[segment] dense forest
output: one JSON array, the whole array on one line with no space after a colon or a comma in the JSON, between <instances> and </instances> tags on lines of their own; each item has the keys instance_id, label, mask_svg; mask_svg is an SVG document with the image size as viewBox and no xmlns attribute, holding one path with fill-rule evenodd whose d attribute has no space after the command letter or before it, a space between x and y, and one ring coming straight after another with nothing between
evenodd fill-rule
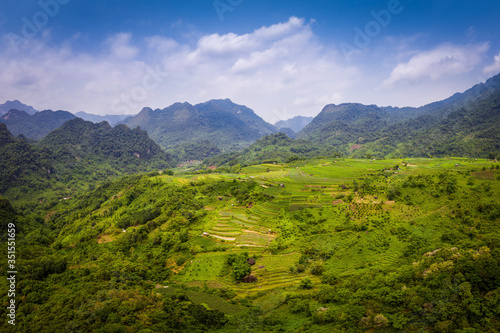
<instances>
[{"instance_id":1,"label":"dense forest","mask_svg":"<svg viewBox=\"0 0 500 333\"><path fill-rule=\"evenodd\" d=\"M23 137L14 137L9 131L5 125L0 123L0 193L12 199L24 201L28 203L49 201L54 198L70 197L82 190L89 189L110 178L141 172L166 169L173 165L173 159L148 137L147 133L139 129L131 130L122 124L113 128L106 123L94 124L77 118L69 121L59 128L53 131L43 139L35 143L29 142Z\"/></svg>"}]
</instances>

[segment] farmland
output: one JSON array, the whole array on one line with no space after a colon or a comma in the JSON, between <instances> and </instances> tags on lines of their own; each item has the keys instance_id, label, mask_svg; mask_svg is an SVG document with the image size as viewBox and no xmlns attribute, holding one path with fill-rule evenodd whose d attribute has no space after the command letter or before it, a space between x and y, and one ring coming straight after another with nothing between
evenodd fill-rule
<instances>
[{"instance_id":1,"label":"farmland","mask_svg":"<svg viewBox=\"0 0 500 333\"><path fill-rule=\"evenodd\" d=\"M405 264L418 253L452 246L445 239L457 229L455 208L473 204L461 202L460 198L473 196L478 201L498 202L499 194L497 164L484 160L456 159L419 159L378 161L337 159L314 160L293 164L264 164L243 168L240 174L233 177L238 181L256 181L259 186L255 191L269 194L268 200L243 204L231 196L220 198L210 210L203 222L191 232L193 239L207 239L225 246L222 253L212 252L195 254L183 271L172 277L172 282L187 286L200 286L204 283L220 288L227 288L234 291L236 298L251 298L254 306L268 310L274 307L277 314L286 295L310 295L319 292L328 277L349 280L361 274L370 275L377 271L383 272ZM258 259L250 272L258 281L248 284L235 282L230 276L221 274L227 254L245 252ZM300 282L307 277L312 281L312 289L300 289ZM481 218L477 216L469 221L468 231L475 229ZM204 180L219 180L227 175L211 175ZM487 193L481 194L481 187L486 187ZM189 181L195 182L200 180L194 176ZM425 180L425 184L411 182Z\"/></svg>"},{"instance_id":2,"label":"farmland","mask_svg":"<svg viewBox=\"0 0 500 333\"><path fill-rule=\"evenodd\" d=\"M273 163L242 167L239 173L225 174L174 171L173 175L153 173L112 182L76 199L60 201L38 219L47 228L59 229L47 253L58 253L62 261L45 257L44 261L22 260L30 269L31 279L41 288L46 288L39 278L49 276L63 292L53 297L44 292L45 303L23 303L19 311L27 311L28 304L37 304L40 313L50 312L55 305L79 302L97 313L102 310L101 295L92 291L98 286L122 286L108 296L116 301L105 306L112 307L126 299L137 325L152 326L157 305L170 314L160 321L196 314L196 319L207 331L240 332L242 327L250 327L247 331L266 332L281 328L290 331L339 331L348 326L353 333L372 330L383 332L416 331L439 327L455 328L453 318L469 321L466 327L497 327L498 266L500 205L499 164L495 161L458 158L427 159L365 160L319 158L285 164ZM470 290L470 296L465 302L460 290ZM429 311L440 311L440 317L428 317ZM477 309L462 305L475 303ZM39 249L34 247L32 253L36 257Z\"/></svg>"}]
</instances>

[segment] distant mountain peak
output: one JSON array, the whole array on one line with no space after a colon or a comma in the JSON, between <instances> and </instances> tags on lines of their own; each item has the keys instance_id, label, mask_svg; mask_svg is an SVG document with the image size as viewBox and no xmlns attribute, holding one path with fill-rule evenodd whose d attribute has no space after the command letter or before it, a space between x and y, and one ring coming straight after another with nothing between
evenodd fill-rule
<instances>
[{"instance_id":1,"label":"distant mountain peak","mask_svg":"<svg viewBox=\"0 0 500 333\"><path fill-rule=\"evenodd\" d=\"M279 130L283 130L288 132L285 134L292 135L288 130L292 130L293 132L298 133L314 119L314 117L313 117L296 116L292 118L287 120L282 120L275 123L275 127Z\"/></svg>"},{"instance_id":2,"label":"distant mountain peak","mask_svg":"<svg viewBox=\"0 0 500 333\"><path fill-rule=\"evenodd\" d=\"M136 117L128 119L124 122L131 128L138 126L148 131L149 135L165 148L172 149L185 144L196 144L200 142L208 142L221 148L233 150L248 146L261 137L276 131L273 125L267 123L252 110L244 105L239 105L228 99L213 99L206 102L193 105L187 102L173 104L161 110L155 110L155 112L142 111Z\"/></svg>"},{"instance_id":3,"label":"distant mountain peak","mask_svg":"<svg viewBox=\"0 0 500 333\"><path fill-rule=\"evenodd\" d=\"M1 119L7 121L7 120L18 119L25 119L30 117L30 116L27 112L20 110L15 109L11 109L1 117Z\"/></svg>"},{"instance_id":4,"label":"distant mountain peak","mask_svg":"<svg viewBox=\"0 0 500 333\"><path fill-rule=\"evenodd\" d=\"M16 99L12 101L8 100L4 104L0 104L0 115L6 113L12 109L17 109L15 110L23 111L31 115L39 111L35 109L31 106L24 104L18 100Z\"/></svg>"},{"instance_id":5,"label":"distant mountain peak","mask_svg":"<svg viewBox=\"0 0 500 333\"><path fill-rule=\"evenodd\" d=\"M22 134L28 138L37 140L41 139L53 130L61 126L67 121L75 118L74 115L66 111L57 111L45 110L41 112L37 112L31 115L24 111L13 109L0 117L0 122L5 123L11 133L15 136Z\"/></svg>"},{"instance_id":6,"label":"distant mountain peak","mask_svg":"<svg viewBox=\"0 0 500 333\"><path fill-rule=\"evenodd\" d=\"M75 117L76 116L84 120L93 122L94 123L98 123L104 121L106 121L112 126L124 121L126 118L136 116L134 115L112 115L108 114L104 116L88 113L82 111L75 113ZM148 112L152 109L148 108L144 108L143 110L148 109L144 112Z\"/></svg>"}]
</instances>

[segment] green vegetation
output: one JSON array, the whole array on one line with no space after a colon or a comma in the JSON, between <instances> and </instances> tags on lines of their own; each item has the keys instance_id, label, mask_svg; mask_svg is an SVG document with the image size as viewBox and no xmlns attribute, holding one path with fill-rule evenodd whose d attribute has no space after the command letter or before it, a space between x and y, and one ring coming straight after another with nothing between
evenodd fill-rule
<instances>
[{"instance_id":1,"label":"green vegetation","mask_svg":"<svg viewBox=\"0 0 500 333\"><path fill-rule=\"evenodd\" d=\"M82 192L69 199L27 207L23 200L0 198L0 215L3 231L10 222L19 226L17 232L17 320L15 330L3 320L2 331L174 332L179 331L258 332L281 331L300 332L494 332L500 329L500 237L498 226L500 219L499 163L491 161L461 158L386 160L359 160L339 158L317 158L283 163L261 164L238 168L239 173L183 174L148 174L129 176L101 183L95 189ZM21 141L7 136L9 143L31 148ZM7 279L1 278L0 289L7 290ZM2 293L4 306L9 299ZM250 275L255 279L242 281Z\"/></svg>"},{"instance_id":2,"label":"green vegetation","mask_svg":"<svg viewBox=\"0 0 500 333\"><path fill-rule=\"evenodd\" d=\"M78 119L74 119L67 122L58 129L53 131L42 140L34 144L28 143L25 139L13 137L4 124L0 124L0 193L19 204L31 205L35 202L50 206L62 199L72 197L81 191L94 188L98 184L124 175L142 172L160 171L171 166L172 158L148 137L147 133L139 129L131 130L122 124L112 128L106 123L95 124Z\"/></svg>"},{"instance_id":3,"label":"green vegetation","mask_svg":"<svg viewBox=\"0 0 500 333\"><path fill-rule=\"evenodd\" d=\"M165 149L175 153L180 152L180 162L208 157L218 150L225 151L234 151L248 146L263 136L275 132L274 126L267 123L250 109L245 106L236 104L226 98L225 100L213 100L193 106L188 103L176 103L166 108L154 110L145 107L137 116L126 120L125 124L131 128L138 127L147 130L150 137Z\"/></svg>"},{"instance_id":4,"label":"green vegetation","mask_svg":"<svg viewBox=\"0 0 500 333\"><path fill-rule=\"evenodd\" d=\"M373 105L368 106L359 104L327 105L317 117L297 135L297 137L341 151L351 157L373 159L409 157L442 157L451 156L499 158L500 131L498 125L500 121L500 74L476 86L461 94L457 94L445 100L417 108L402 108L380 107Z\"/></svg>"},{"instance_id":5,"label":"green vegetation","mask_svg":"<svg viewBox=\"0 0 500 333\"><path fill-rule=\"evenodd\" d=\"M228 172L236 170L239 171L241 165L269 164L278 163L288 163L305 160L314 157L337 156L341 156L340 152L322 145L314 144L306 140L292 139L283 133L271 134L260 139L249 147L239 152L234 152L222 154L209 159L205 161L204 165L225 166L229 168L222 170Z\"/></svg>"},{"instance_id":6,"label":"green vegetation","mask_svg":"<svg viewBox=\"0 0 500 333\"><path fill-rule=\"evenodd\" d=\"M63 111L54 111L48 110L40 112L37 112L31 115L23 111L13 109L0 117L0 123L6 124L10 132L15 136L22 135L27 138L38 140L42 139L52 131L60 127L67 121L74 119L76 117L69 112Z\"/></svg>"}]
</instances>

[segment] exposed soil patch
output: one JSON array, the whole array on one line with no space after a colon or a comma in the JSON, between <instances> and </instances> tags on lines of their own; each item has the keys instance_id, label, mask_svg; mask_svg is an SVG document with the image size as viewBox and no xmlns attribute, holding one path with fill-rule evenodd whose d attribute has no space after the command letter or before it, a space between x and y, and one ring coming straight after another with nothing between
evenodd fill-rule
<instances>
[{"instance_id":1,"label":"exposed soil patch","mask_svg":"<svg viewBox=\"0 0 500 333\"><path fill-rule=\"evenodd\" d=\"M356 150L362 148L362 145L351 145L350 148L350 152L353 152L351 151Z\"/></svg>"},{"instance_id":2,"label":"exposed soil patch","mask_svg":"<svg viewBox=\"0 0 500 333\"><path fill-rule=\"evenodd\" d=\"M97 240L99 244L107 243L111 242L115 240L115 237L114 237L110 235L102 235L102 236L97 239L99 240Z\"/></svg>"},{"instance_id":3,"label":"exposed soil patch","mask_svg":"<svg viewBox=\"0 0 500 333\"><path fill-rule=\"evenodd\" d=\"M223 240L230 241L234 241L237 239L234 237L226 237L210 234L208 234L212 237Z\"/></svg>"}]
</instances>

